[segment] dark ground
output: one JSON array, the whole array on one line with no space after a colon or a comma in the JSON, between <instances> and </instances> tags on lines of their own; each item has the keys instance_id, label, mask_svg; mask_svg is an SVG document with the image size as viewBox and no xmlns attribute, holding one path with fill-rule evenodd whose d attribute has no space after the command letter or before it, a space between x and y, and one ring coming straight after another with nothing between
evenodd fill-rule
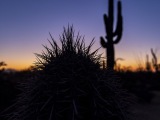
<instances>
[{"instance_id":1,"label":"dark ground","mask_svg":"<svg viewBox=\"0 0 160 120\"><path fill-rule=\"evenodd\" d=\"M139 103L138 101L137 104L133 105L133 109L132 111L134 116L133 120L160 120L160 77L160 73L151 73L149 74L145 72L138 72L136 73L129 72L125 73L121 73L118 75L122 78L122 82L124 85L124 87L132 93L141 98ZM2 74L2 76L0 76L0 112L4 110L4 109L12 104L11 100L16 97L19 92L16 88L15 86L16 86L18 82L24 81L32 74L34 74L30 71L22 71L20 72L19 72L11 74ZM153 99L150 93L150 92L154 94Z\"/></svg>"},{"instance_id":2,"label":"dark ground","mask_svg":"<svg viewBox=\"0 0 160 120\"><path fill-rule=\"evenodd\" d=\"M151 103L141 104L139 103L134 106L133 110L134 116L135 114L135 119L133 120L160 120L160 91L155 91L153 92L155 95Z\"/></svg>"}]
</instances>

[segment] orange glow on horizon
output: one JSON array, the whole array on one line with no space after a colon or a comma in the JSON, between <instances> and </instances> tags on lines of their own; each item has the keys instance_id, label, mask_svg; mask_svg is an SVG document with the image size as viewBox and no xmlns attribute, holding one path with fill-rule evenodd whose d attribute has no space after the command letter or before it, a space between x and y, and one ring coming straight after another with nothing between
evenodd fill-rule
<instances>
[{"instance_id":1,"label":"orange glow on horizon","mask_svg":"<svg viewBox=\"0 0 160 120\"><path fill-rule=\"evenodd\" d=\"M17 65L13 64L15 65L8 65L4 68L8 69L21 70L27 69L31 66L33 65L29 64L31 65Z\"/></svg>"},{"instance_id":2,"label":"orange glow on horizon","mask_svg":"<svg viewBox=\"0 0 160 120\"><path fill-rule=\"evenodd\" d=\"M11 60L11 61L9 60L5 60L5 63L8 65L4 67L7 69L11 69L20 70L28 69L29 67L34 65L34 60L30 59L32 60L30 60L26 61L28 60L22 61L24 60L18 61Z\"/></svg>"},{"instance_id":3,"label":"orange glow on horizon","mask_svg":"<svg viewBox=\"0 0 160 120\"><path fill-rule=\"evenodd\" d=\"M6 69L10 69L21 70L27 69L32 66L34 66L34 64L33 60L31 60L27 62L21 61L17 62L13 62L7 61L6 60L7 66L5 66ZM136 63L132 61L133 62L125 61L121 61L123 62L118 62L118 65L122 66L121 67L121 69L129 69L133 71L136 71L138 67Z\"/></svg>"}]
</instances>

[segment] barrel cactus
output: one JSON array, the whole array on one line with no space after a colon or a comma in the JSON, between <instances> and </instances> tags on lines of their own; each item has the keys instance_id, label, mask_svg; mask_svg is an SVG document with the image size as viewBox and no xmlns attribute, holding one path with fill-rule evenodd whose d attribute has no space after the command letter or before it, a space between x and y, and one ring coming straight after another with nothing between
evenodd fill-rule
<instances>
[{"instance_id":1,"label":"barrel cactus","mask_svg":"<svg viewBox=\"0 0 160 120\"><path fill-rule=\"evenodd\" d=\"M75 36L74 33L73 26L66 28L65 27L60 39L62 47L59 47L55 40L51 37L51 41L49 41L51 48L44 45L45 51L40 54L36 54L37 58L35 75L32 79L25 83L21 83L23 90L16 102L11 108L14 110L7 116L9 120L128 120L128 99L126 93L120 88L115 76L111 72L107 71L105 73L101 70L101 66L100 61L101 55L97 54L98 49L92 52L91 53L91 48L94 42L94 39L87 47L84 42L84 38L79 35Z\"/></svg>"}]
</instances>

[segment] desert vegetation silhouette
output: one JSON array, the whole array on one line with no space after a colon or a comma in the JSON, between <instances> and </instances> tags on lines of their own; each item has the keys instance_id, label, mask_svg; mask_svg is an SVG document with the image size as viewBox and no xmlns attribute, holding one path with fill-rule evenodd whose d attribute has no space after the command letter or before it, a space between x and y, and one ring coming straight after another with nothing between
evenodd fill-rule
<instances>
[{"instance_id":1,"label":"desert vegetation silhouette","mask_svg":"<svg viewBox=\"0 0 160 120\"><path fill-rule=\"evenodd\" d=\"M0 72L4 71L4 68L3 67L8 65L3 61L1 61L0 64Z\"/></svg>"},{"instance_id":2,"label":"desert vegetation silhouette","mask_svg":"<svg viewBox=\"0 0 160 120\"><path fill-rule=\"evenodd\" d=\"M115 31L114 28L114 0L108 0L108 15L104 14L104 23L106 31L106 37L100 37L100 42L102 47L106 48L106 62L101 63L102 54L98 54L99 48L91 52L95 39L91 40L89 45L85 45L85 38L79 34L75 34L73 27L68 25L68 27L64 29L58 41L55 40L50 33L49 47L44 45L44 51L39 54L35 54L37 59L35 65L28 70L24 71L16 71L15 73L11 73L5 70L6 62L0 62L0 120L72 120L127 120L132 119L130 107L136 98L138 103L152 103L152 100L155 96L152 91L160 91L160 73L159 75L160 65L158 62L158 58L156 50L151 49L152 60L151 62L148 55L146 55L146 68L140 66L138 71L133 72L127 68L123 69L119 66L117 61L124 59L122 58L115 58L115 54L114 45L119 43L121 39L123 30L122 10L121 1L118 1L117 6L117 23ZM134 94L136 97L135 99L130 93ZM100 69L102 68L108 68L106 69ZM121 78L117 77L117 74Z\"/></svg>"},{"instance_id":3,"label":"desert vegetation silhouette","mask_svg":"<svg viewBox=\"0 0 160 120\"><path fill-rule=\"evenodd\" d=\"M126 120L129 118L128 105L128 94L122 90L113 73L107 72L104 73L101 68L100 61L101 55L97 54L98 49L92 52L91 53L91 48L94 42L94 39L87 47L84 42L84 38L79 35L79 33L76 37L72 26L68 26L68 28L64 28L64 30L60 38L61 43L62 47L59 47L55 40L51 35L51 41L49 41L51 48L44 46L45 50L40 54L36 54L37 58L36 67L36 74L26 82L21 83L22 92L17 99L15 104L5 111L11 111L6 116L8 120L107 120Z\"/></svg>"},{"instance_id":4,"label":"desert vegetation silhouette","mask_svg":"<svg viewBox=\"0 0 160 120\"><path fill-rule=\"evenodd\" d=\"M114 44L116 44L120 42L122 36L123 26L123 22L121 10L122 9L121 5L121 1L118 1L117 6L117 25L115 31L114 28L114 0L108 0L108 15L104 14L104 22L105 26L106 34L105 38L101 37L100 38L100 42L102 47L105 48L106 48L106 57L107 69L112 70L114 69L115 61L115 55Z\"/></svg>"},{"instance_id":5,"label":"desert vegetation silhouette","mask_svg":"<svg viewBox=\"0 0 160 120\"><path fill-rule=\"evenodd\" d=\"M160 70L160 64L158 63L158 59L156 53L157 51L156 50L154 51L151 47L152 60L152 65L155 71L155 72L159 72Z\"/></svg>"}]
</instances>

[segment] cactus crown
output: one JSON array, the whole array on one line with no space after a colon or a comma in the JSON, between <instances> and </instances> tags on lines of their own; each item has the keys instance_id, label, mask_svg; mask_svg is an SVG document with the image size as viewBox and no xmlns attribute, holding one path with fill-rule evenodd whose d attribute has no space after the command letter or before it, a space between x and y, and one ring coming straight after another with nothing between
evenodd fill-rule
<instances>
[{"instance_id":1,"label":"cactus crown","mask_svg":"<svg viewBox=\"0 0 160 120\"><path fill-rule=\"evenodd\" d=\"M103 40L105 39L102 37L101 38L101 43L102 47L107 48L107 46L109 43L112 44L117 44L120 40L122 36L123 26L122 14L121 11L122 11L121 8L122 10L121 5L121 1L118 1L117 6L117 23L115 31L113 27L114 25L113 26L114 20L114 0L109 0L108 15L104 14L104 21L106 33L106 37L105 37L107 40L107 42Z\"/></svg>"},{"instance_id":2,"label":"cactus crown","mask_svg":"<svg viewBox=\"0 0 160 120\"><path fill-rule=\"evenodd\" d=\"M53 41L49 41L50 45L51 45L51 49L46 46L43 47L46 49L46 52L43 51L42 54L36 54L37 58L37 60L36 65L38 69L47 69L47 71L49 67L51 68L55 66L52 66L52 62L53 63L61 61L66 63L66 60L70 60L71 61L76 59L77 61L81 58L86 58L86 60L88 60L92 61L98 65L100 65L100 62L101 54L99 55L97 55L98 49L94 50L96 51L91 52L91 48L94 43L94 38L89 45L90 46L86 46L84 42L84 37L80 36L79 33L76 37L74 34L73 26L70 27L64 29L62 36L60 36L60 40L62 47L60 48L57 44L53 37L52 37L50 33L50 36L52 40ZM70 58L71 59L66 59L66 58ZM63 60L64 58L64 62Z\"/></svg>"}]
</instances>

